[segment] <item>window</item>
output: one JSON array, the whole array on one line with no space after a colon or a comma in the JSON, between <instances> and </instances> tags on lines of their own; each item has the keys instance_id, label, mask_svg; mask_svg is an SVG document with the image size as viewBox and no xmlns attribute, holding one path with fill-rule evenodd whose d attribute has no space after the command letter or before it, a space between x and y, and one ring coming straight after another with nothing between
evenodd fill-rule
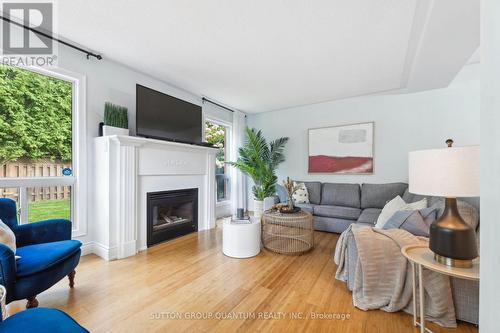
<instances>
[{"instance_id":1,"label":"window","mask_svg":"<svg viewBox=\"0 0 500 333\"><path fill-rule=\"evenodd\" d=\"M73 170L76 142L75 111L80 98L76 92L79 80L38 69L31 70L1 65L0 72L0 197L14 199L18 206L20 223L27 223L52 218L62 218L74 220L73 198L77 184L77 178ZM78 229L78 224L73 222L73 230ZM82 154L85 149L79 149Z\"/></svg>"},{"instance_id":2,"label":"window","mask_svg":"<svg viewBox=\"0 0 500 333\"><path fill-rule=\"evenodd\" d=\"M217 202L220 202L229 200L229 190L230 186L229 179L229 171L225 163L228 155L228 136L229 130L228 126L212 121L207 121L205 124L205 137L207 142L212 144L219 149L216 156L216 186Z\"/></svg>"}]
</instances>

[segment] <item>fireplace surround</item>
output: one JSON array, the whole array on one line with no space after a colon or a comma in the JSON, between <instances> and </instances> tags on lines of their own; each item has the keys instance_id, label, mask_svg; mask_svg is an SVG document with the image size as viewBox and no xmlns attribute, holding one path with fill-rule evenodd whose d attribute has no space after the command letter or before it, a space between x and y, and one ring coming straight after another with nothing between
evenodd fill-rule
<instances>
[{"instance_id":1,"label":"fireplace surround","mask_svg":"<svg viewBox=\"0 0 500 333\"><path fill-rule=\"evenodd\" d=\"M178 190L149 192L147 194L147 246L149 247L158 243L172 239L198 230L198 189L196 188Z\"/></svg>"},{"instance_id":2,"label":"fireplace surround","mask_svg":"<svg viewBox=\"0 0 500 333\"><path fill-rule=\"evenodd\" d=\"M173 191L184 189L198 189L196 225L197 231L207 230L215 227L215 157L217 149L179 143L128 136L105 136L94 139L93 177L95 192L92 197L93 211L93 232L94 238L91 244L91 251L107 260L126 258L148 248L147 231L147 194L152 192Z\"/></svg>"}]
</instances>

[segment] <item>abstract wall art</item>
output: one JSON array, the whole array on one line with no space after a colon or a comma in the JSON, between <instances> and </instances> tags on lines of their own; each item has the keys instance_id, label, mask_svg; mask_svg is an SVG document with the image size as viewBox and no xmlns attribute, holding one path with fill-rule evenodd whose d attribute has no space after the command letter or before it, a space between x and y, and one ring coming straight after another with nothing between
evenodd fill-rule
<instances>
[{"instance_id":1,"label":"abstract wall art","mask_svg":"<svg viewBox=\"0 0 500 333\"><path fill-rule=\"evenodd\" d=\"M319 128L309 129L308 134L308 169L309 173L326 173L349 174L372 174L374 168L373 164L374 122L363 123Z\"/></svg>"}]
</instances>

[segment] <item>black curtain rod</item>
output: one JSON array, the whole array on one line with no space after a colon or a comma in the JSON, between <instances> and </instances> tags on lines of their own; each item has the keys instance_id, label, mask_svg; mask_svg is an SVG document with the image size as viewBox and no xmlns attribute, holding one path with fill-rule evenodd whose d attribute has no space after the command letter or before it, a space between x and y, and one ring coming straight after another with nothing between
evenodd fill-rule
<instances>
[{"instance_id":1,"label":"black curtain rod","mask_svg":"<svg viewBox=\"0 0 500 333\"><path fill-rule=\"evenodd\" d=\"M34 33L40 35L44 37L49 38L62 44L79 51L86 54L88 60L90 56L94 57L99 60L102 60L102 56L100 54L96 54L88 50L86 50L73 44L67 42L54 37L41 31L35 29L23 24L17 22L3 16L0 16L2 20L18 26L33 32Z\"/></svg>"},{"instance_id":2,"label":"black curtain rod","mask_svg":"<svg viewBox=\"0 0 500 333\"><path fill-rule=\"evenodd\" d=\"M202 102L208 102L215 105L219 107L227 110L234 113L234 110L233 110L218 103L212 101L204 97L202 98Z\"/></svg>"}]
</instances>

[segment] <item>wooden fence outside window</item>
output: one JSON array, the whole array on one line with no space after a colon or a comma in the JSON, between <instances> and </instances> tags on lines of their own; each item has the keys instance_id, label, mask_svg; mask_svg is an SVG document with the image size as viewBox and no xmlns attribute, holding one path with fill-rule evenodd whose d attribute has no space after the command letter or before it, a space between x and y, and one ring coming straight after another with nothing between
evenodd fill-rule
<instances>
[{"instance_id":1,"label":"wooden fence outside window","mask_svg":"<svg viewBox=\"0 0 500 333\"><path fill-rule=\"evenodd\" d=\"M71 167L71 161L32 160L26 159L18 159L20 160L4 163L0 168L0 178L40 177L49 177L62 176L63 169L67 167ZM60 199L70 198L71 194L70 186L53 186L49 187L43 187L27 188L28 197L28 201L34 201ZM19 188L0 188L0 197L5 198L9 198L18 201L19 195Z\"/></svg>"}]
</instances>

